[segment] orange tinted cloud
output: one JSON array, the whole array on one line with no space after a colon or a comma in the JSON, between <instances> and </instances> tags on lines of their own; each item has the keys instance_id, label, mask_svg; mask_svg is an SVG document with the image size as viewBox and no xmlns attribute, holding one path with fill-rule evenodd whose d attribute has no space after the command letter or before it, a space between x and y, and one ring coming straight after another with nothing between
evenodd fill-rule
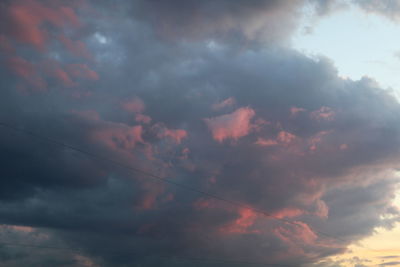
<instances>
[{"instance_id":1,"label":"orange tinted cloud","mask_svg":"<svg viewBox=\"0 0 400 267\"><path fill-rule=\"evenodd\" d=\"M220 231L225 234L236 234L253 233L257 233L260 231L256 230L250 230L251 226L253 226L254 223L258 216L254 211L250 209L243 208L239 210L239 218L238 218L233 222L221 228Z\"/></svg>"},{"instance_id":2,"label":"orange tinted cloud","mask_svg":"<svg viewBox=\"0 0 400 267\"><path fill-rule=\"evenodd\" d=\"M124 102L121 105L124 110L130 112L135 113L135 120L138 122L146 124L150 123L152 119L150 118L152 117L142 114L146 107L142 99L136 97L132 99Z\"/></svg>"},{"instance_id":3,"label":"orange tinted cloud","mask_svg":"<svg viewBox=\"0 0 400 267\"><path fill-rule=\"evenodd\" d=\"M303 214L304 212L302 210L295 208L285 208L279 211L274 213L273 216L280 219L285 218L291 218L296 217Z\"/></svg>"},{"instance_id":4,"label":"orange tinted cloud","mask_svg":"<svg viewBox=\"0 0 400 267\"><path fill-rule=\"evenodd\" d=\"M158 199L164 192L164 187L160 184L149 183L145 183L142 185L145 191L145 193L141 198L137 204L135 206L137 209L142 210L148 210L155 209L157 206ZM170 197L168 194L166 197Z\"/></svg>"},{"instance_id":5,"label":"orange tinted cloud","mask_svg":"<svg viewBox=\"0 0 400 267\"><path fill-rule=\"evenodd\" d=\"M150 123L152 119L150 118L152 117L145 115L141 114L137 114L135 115L135 119L138 123L139 122L147 124Z\"/></svg>"},{"instance_id":6,"label":"orange tinted cloud","mask_svg":"<svg viewBox=\"0 0 400 267\"><path fill-rule=\"evenodd\" d=\"M285 131L280 131L277 136L276 139L265 139L261 137L259 137L255 143L256 144L262 146L271 146L282 145L286 146L290 144L296 140L297 138L295 135Z\"/></svg>"},{"instance_id":7,"label":"orange tinted cloud","mask_svg":"<svg viewBox=\"0 0 400 267\"><path fill-rule=\"evenodd\" d=\"M142 99L136 97L128 101L123 102L121 105L124 110L135 113L140 113L144 111L145 109L145 105Z\"/></svg>"},{"instance_id":8,"label":"orange tinted cloud","mask_svg":"<svg viewBox=\"0 0 400 267\"><path fill-rule=\"evenodd\" d=\"M296 138L296 136L288 132L284 131L280 131L277 137L277 140L281 143L286 145L292 143Z\"/></svg>"},{"instance_id":9,"label":"orange tinted cloud","mask_svg":"<svg viewBox=\"0 0 400 267\"><path fill-rule=\"evenodd\" d=\"M252 128L252 126L250 122L255 114L254 110L248 107L238 109L232 113L212 118L206 118L205 121L208 127L212 133L214 139L219 142L222 142L227 139L231 139L236 140L249 134Z\"/></svg>"},{"instance_id":10,"label":"orange tinted cloud","mask_svg":"<svg viewBox=\"0 0 400 267\"><path fill-rule=\"evenodd\" d=\"M35 69L33 64L29 62L22 58L18 57L13 57L8 60L8 61L10 69L14 71L14 73L20 77L25 79L29 79L31 76L35 74Z\"/></svg>"},{"instance_id":11,"label":"orange tinted cloud","mask_svg":"<svg viewBox=\"0 0 400 267\"><path fill-rule=\"evenodd\" d=\"M25 85L32 89L41 90L45 90L47 87L47 79L53 79L61 83L57 84L66 87L74 87L80 84L78 82L81 77L88 80L96 80L99 78L96 72L92 71L86 64L70 64L65 66L60 62L53 60L46 60L39 62L30 62L23 58L16 56L8 58L8 66L14 74L18 76L23 81L27 83Z\"/></svg>"},{"instance_id":12,"label":"orange tinted cloud","mask_svg":"<svg viewBox=\"0 0 400 267\"><path fill-rule=\"evenodd\" d=\"M303 108L293 107L291 107L290 112L291 116L293 117L297 115L299 113L307 111Z\"/></svg>"},{"instance_id":13,"label":"orange tinted cloud","mask_svg":"<svg viewBox=\"0 0 400 267\"><path fill-rule=\"evenodd\" d=\"M44 23L48 23L53 26L60 27L71 25L76 27L80 25L80 23L73 9L65 6L56 6L48 7L39 1L31 0L26 0L22 1L14 1L7 9L6 13L10 22L13 26L9 31L10 36L16 41L32 45L39 49L43 49L49 34L43 26Z\"/></svg>"},{"instance_id":14,"label":"orange tinted cloud","mask_svg":"<svg viewBox=\"0 0 400 267\"><path fill-rule=\"evenodd\" d=\"M63 70L61 69L58 69L54 70L54 75L58 80L62 82L64 86L69 87L73 86L74 84L74 82L70 79L69 75Z\"/></svg>"},{"instance_id":15,"label":"orange tinted cloud","mask_svg":"<svg viewBox=\"0 0 400 267\"><path fill-rule=\"evenodd\" d=\"M348 145L346 144L341 144L339 147L340 150L347 150L348 149Z\"/></svg>"},{"instance_id":16,"label":"orange tinted cloud","mask_svg":"<svg viewBox=\"0 0 400 267\"><path fill-rule=\"evenodd\" d=\"M175 143L180 144L183 139L187 137L187 133L185 130L181 129L172 129L164 128L158 133L158 137L161 138L166 137L172 139Z\"/></svg>"},{"instance_id":17,"label":"orange tinted cloud","mask_svg":"<svg viewBox=\"0 0 400 267\"><path fill-rule=\"evenodd\" d=\"M129 127L125 125L120 125L120 127L109 128L96 131L93 135L95 140L105 144L109 147L114 149L118 149L129 150L134 148L137 143L144 143L142 136L143 129L142 126L137 126Z\"/></svg>"},{"instance_id":18,"label":"orange tinted cloud","mask_svg":"<svg viewBox=\"0 0 400 267\"><path fill-rule=\"evenodd\" d=\"M26 226L13 225L10 225L9 228L11 228L13 230L26 233L30 233L35 231L36 230L32 227Z\"/></svg>"},{"instance_id":19,"label":"orange tinted cloud","mask_svg":"<svg viewBox=\"0 0 400 267\"><path fill-rule=\"evenodd\" d=\"M276 140L272 139L270 139L258 138L255 144L262 146L273 146L278 145L278 142Z\"/></svg>"},{"instance_id":20,"label":"orange tinted cloud","mask_svg":"<svg viewBox=\"0 0 400 267\"><path fill-rule=\"evenodd\" d=\"M309 139L308 141L310 145L309 148L312 152L313 151L317 150L318 146L322 141L324 137L330 133L330 131L321 131L319 132L310 138Z\"/></svg>"},{"instance_id":21,"label":"orange tinted cloud","mask_svg":"<svg viewBox=\"0 0 400 267\"><path fill-rule=\"evenodd\" d=\"M33 89L40 90L45 90L47 86L45 81L40 77L36 71L36 66L32 63L22 58L18 57L12 57L8 59L8 66L15 75L16 75L23 80L28 83L29 87L32 87Z\"/></svg>"},{"instance_id":22,"label":"orange tinted cloud","mask_svg":"<svg viewBox=\"0 0 400 267\"><path fill-rule=\"evenodd\" d=\"M73 82L69 74L64 70L59 62L52 60L46 60L46 61L42 63L40 67L48 76L53 78L61 82L63 86L67 87L71 87L75 85L74 80Z\"/></svg>"},{"instance_id":23,"label":"orange tinted cloud","mask_svg":"<svg viewBox=\"0 0 400 267\"><path fill-rule=\"evenodd\" d=\"M194 202L194 208L197 209L204 209L212 207L216 206L215 205L215 200L201 198Z\"/></svg>"},{"instance_id":24,"label":"orange tinted cloud","mask_svg":"<svg viewBox=\"0 0 400 267\"><path fill-rule=\"evenodd\" d=\"M15 52L15 48L14 48L9 40L4 35L0 35L0 52L5 52L7 54L13 54Z\"/></svg>"},{"instance_id":25,"label":"orange tinted cloud","mask_svg":"<svg viewBox=\"0 0 400 267\"><path fill-rule=\"evenodd\" d=\"M66 69L70 76L77 78L81 78L89 80L97 80L99 79L99 75L94 71L89 68L86 64L68 64L66 67Z\"/></svg>"},{"instance_id":26,"label":"orange tinted cloud","mask_svg":"<svg viewBox=\"0 0 400 267\"><path fill-rule=\"evenodd\" d=\"M300 242L308 244L311 244L315 242L318 237L314 232L307 224L300 221L294 221L294 225L290 227L284 227L282 226L275 229L275 234L282 240L289 244L296 246L294 242Z\"/></svg>"}]
</instances>

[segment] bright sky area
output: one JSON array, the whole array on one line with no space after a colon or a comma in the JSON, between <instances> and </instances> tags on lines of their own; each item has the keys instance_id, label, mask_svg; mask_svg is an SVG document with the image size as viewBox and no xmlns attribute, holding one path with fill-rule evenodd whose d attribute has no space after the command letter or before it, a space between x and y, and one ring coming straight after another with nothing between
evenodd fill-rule
<instances>
[{"instance_id":1,"label":"bright sky area","mask_svg":"<svg viewBox=\"0 0 400 267\"><path fill-rule=\"evenodd\" d=\"M367 14L355 8L350 8L336 12L317 21L306 18L293 39L292 46L299 51L313 57L322 55L331 59L337 68L340 76L356 80L366 76L375 79L379 85L390 90L400 99L400 80L399 76L400 66L400 23L374 14ZM353 245L347 254L331 259L340 260L348 260L348 266L356 266L356 257L362 259L359 263L368 266L375 266L393 261L393 258L383 258L387 256L400 255L400 224L390 231L378 228L373 236L362 241L360 246ZM395 201L400 209L400 191ZM362 262L365 258L369 261ZM399 264L390 266L400 266Z\"/></svg>"}]
</instances>

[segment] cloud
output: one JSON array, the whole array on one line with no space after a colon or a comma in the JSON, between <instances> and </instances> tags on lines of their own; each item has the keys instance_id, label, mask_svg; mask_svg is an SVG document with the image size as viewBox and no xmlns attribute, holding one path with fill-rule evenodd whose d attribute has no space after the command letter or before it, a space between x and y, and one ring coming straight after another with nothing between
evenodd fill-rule
<instances>
[{"instance_id":1,"label":"cloud","mask_svg":"<svg viewBox=\"0 0 400 267\"><path fill-rule=\"evenodd\" d=\"M34 46L38 49L44 49L44 48L49 37L49 33L46 29L42 28L43 24L48 23L53 26L58 27L69 25L77 27L81 24L76 14L72 8L62 5L54 5L51 7L47 6L44 1L29 0L27 1L13 1L11 5L3 4L6 8L2 11L4 19L10 23L6 24L3 24L2 29L9 36L16 41L22 43L26 43Z\"/></svg>"},{"instance_id":2,"label":"cloud","mask_svg":"<svg viewBox=\"0 0 400 267\"><path fill-rule=\"evenodd\" d=\"M228 39L237 38L238 42L249 40L263 39L273 42L277 40L285 39L290 31L294 28L298 15L297 10L305 1L300 0L290 1L262 0L250 1L233 1L222 0L212 1L208 0L199 2L192 0L188 1L176 0L168 2L158 1L143 1L139 0L133 2L131 10L135 17L148 21L156 28L158 33L165 38L201 38L210 37L219 39L230 38Z\"/></svg>"},{"instance_id":3,"label":"cloud","mask_svg":"<svg viewBox=\"0 0 400 267\"><path fill-rule=\"evenodd\" d=\"M240 108L235 111L231 113L212 118L206 118L205 121L207 125L212 133L213 137L216 141L221 142L227 139L231 139L236 140L249 134L252 127L250 122L255 113L253 109L246 107Z\"/></svg>"},{"instance_id":4,"label":"cloud","mask_svg":"<svg viewBox=\"0 0 400 267\"><path fill-rule=\"evenodd\" d=\"M400 6L400 2L397 0L353 0L349 1L337 0L313 0L310 2L314 2L315 6L316 13L321 16L329 14L339 11L339 10L353 6L360 8L361 10L365 12L384 16L392 20L397 21L399 17Z\"/></svg>"},{"instance_id":5,"label":"cloud","mask_svg":"<svg viewBox=\"0 0 400 267\"><path fill-rule=\"evenodd\" d=\"M314 111L309 115L312 117L317 120L333 120L335 116L335 113L331 108L327 107L322 107L318 110Z\"/></svg>"},{"instance_id":6,"label":"cloud","mask_svg":"<svg viewBox=\"0 0 400 267\"><path fill-rule=\"evenodd\" d=\"M395 266L400 265L400 261L391 261L393 262L388 262L380 264L379 266Z\"/></svg>"},{"instance_id":7,"label":"cloud","mask_svg":"<svg viewBox=\"0 0 400 267\"><path fill-rule=\"evenodd\" d=\"M0 128L1 179L0 184L0 222L23 237L21 242L39 241L33 233L44 232L50 238L42 244L78 247L82 253L67 258L60 253L35 255L35 259L24 258L20 267L44 262L51 266L65 264L92 264L102 266L187 266L188 262L177 258L211 258L289 264L310 264L345 251L348 245L371 234L375 227L390 227L399 219L400 213L392 204L398 181L396 172L400 155L399 102L367 77L357 81L340 78L332 63L324 58L309 58L277 43L266 42L262 47L237 47L235 31L252 41L262 30L270 40L281 40L297 17L303 1L222 1L131 1L136 10L126 8L128 3L117 2L113 8L104 8L108 4L100 1L73 12L80 24L75 24L70 18L45 16L29 31L57 32L43 42L20 41L13 32L5 32L3 41L18 43L12 55L0 54L5 60L0 65L0 120L43 136L53 138L102 158L107 158L170 180L169 184L113 164L108 160L96 160L72 149L48 143L23 134ZM246 205L239 207L177 187L173 182ZM16 256L20 249L2 248L11 265L17 266ZM61 12L66 2L58 1L46 7L45 12ZM43 81L47 88L40 93L34 90L37 81ZM252 208L263 210L277 218L256 213ZM86 48L93 58L87 56L74 48ZM160 31L174 39L160 38ZM60 33L70 41L60 41ZM216 38L214 45L204 40ZM43 6L45 2L34 1L35 5ZM20 91L21 83L28 90ZM10 2L5 11L15 5ZM67 7L77 10L76 4Z\"/></svg>"},{"instance_id":8,"label":"cloud","mask_svg":"<svg viewBox=\"0 0 400 267\"><path fill-rule=\"evenodd\" d=\"M144 111L145 109L145 105L141 99L139 98L133 98L132 100L128 101L126 101L123 103L122 104L123 109L130 112L136 113L140 113Z\"/></svg>"},{"instance_id":9,"label":"cloud","mask_svg":"<svg viewBox=\"0 0 400 267\"><path fill-rule=\"evenodd\" d=\"M398 20L397 19L399 18L400 10L400 2L397 0L392 1L390 0L384 0L380 1L376 0L353 0L354 3L358 5L365 11L370 13L374 13L386 16L392 19Z\"/></svg>"},{"instance_id":10,"label":"cloud","mask_svg":"<svg viewBox=\"0 0 400 267\"><path fill-rule=\"evenodd\" d=\"M175 143L180 144L183 139L187 138L188 135L186 130L180 129L170 129L160 126L160 128L157 135L160 138L168 138L172 139Z\"/></svg>"},{"instance_id":11,"label":"cloud","mask_svg":"<svg viewBox=\"0 0 400 267\"><path fill-rule=\"evenodd\" d=\"M236 102L234 98L230 97L220 102L213 105L212 108L215 110L219 110L229 107L233 106L235 103Z\"/></svg>"}]
</instances>

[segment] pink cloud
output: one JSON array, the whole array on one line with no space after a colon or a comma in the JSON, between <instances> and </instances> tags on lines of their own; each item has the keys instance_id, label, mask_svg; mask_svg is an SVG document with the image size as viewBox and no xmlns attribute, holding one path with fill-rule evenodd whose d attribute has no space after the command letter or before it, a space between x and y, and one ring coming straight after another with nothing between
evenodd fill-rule
<instances>
[{"instance_id":1,"label":"pink cloud","mask_svg":"<svg viewBox=\"0 0 400 267\"><path fill-rule=\"evenodd\" d=\"M62 69L60 68L56 68L52 70L52 75L58 80L66 87L72 87L76 84L71 80L70 76Z\"/></svg>"},{"instance_id":2,"label":"pink cloud","mask_svg":"<svg viewBox=\"0 0 400 267\"><path fill-rule=\"evenodd\" d=\"M140 201L140 203L136 205L136 208L140 210L149 210L154 209L156 204L157 198L157 194L146 194Z\"/></svg>"},{"instance_id":3,"label":"pink cloud","mask_svg":"<svg viewBox=\"0 0 400 267\"><path fill-rule=\"evenodd\" d=\"M175 195L172 193L168 193L170 194L167 194L163 200L165 202L169 202L174 200L175 199Z\"/></svg>"},{"instance_id":4,"label":"pink cloud","mask_svg":"<svg viewBox=\"0 0 400 267\"><path fill-rule=\"evenodd\" d=\"M142 113L145 109L145 105L142 99L136 97L132 99L124 102L121 105L124 110L127 111L135 113Z\"/></svg>"},{"instance_id":5,"label":"pink cloud","mask_svg":"<svg viewBox=\"0 0 400 267\"><path fill-rule=\"evenodd\" d=\"M329 208L324 201L320 200L317 200L316 203L316 210L313 214L321 218L328 218L329 210Z\"/></svg>"},{"instance_id":6,"label":"pink cloud","mask_svg":"<svg viewBox=\"0 0 400 267\"><path fill-rule=\"evenodd\" d=\"M199 198L195 203L194 201L194 208L199 210L204 209L210 208L215 206L215 201L210 199Z\"/></svg>"},{"instance_id":7,"label":"pink cloud","mask_svg":"<svg viewBox=\"0 0 400 267\"><path fill-rule=\"evenodd\" d=\"M92 59L92 55L91 54L88 50L85 44L79 40L75 41L72 40L63 35L60 35L59 38L60 41L66 48L70 53L78 57L80 57L88 59Z\"/></svg>"},{"instance_id":8,"label":"pink cloud","mask_svg":"<svg viewBox=\"0 0 400 267\"><path fill-rule=\"evenodd\" d=\"M224 108L227 107L233 106L236 102L236 100L232 97L230 97L226 99L218 103L217 103L212 106L213 110L219 110Z\"/></svg>"},{"instance_id":9,"label":"pink cloud","mask_svg":"<svg viewBox=\"0 0 400 267\"><path fill-rule=\"evenodd\" d=\"M89 68L86 64L68 64L67 66L66 64L66 69L70 76L74 77L75 78L83 78L89 80L97 80L99 79L99 75L94 71Z\"/></svg>"},{"instance_id":10,"label":"pink cloud","mask_svg":"<svg viewBox=\"0 0 400 267\"><path fill-rule=\"evenodd\" d=\"M122 103L121 104L122 109L129 112L135 113L135 120L138 122L142 123L147 124L151 122L151 117L143 114L142 113L145 109L146 108L145 104L141 98L136 97L134 98L129 100Z\"/></svg>"},{"instance_id":11,"label":"pink cloud","mask_svg":"<svg viewBox=\"0 0 400 267\"><path fill-rule=\"evenodd\" d=\"M250 122L255 114L254 110L248 107L238 109L232 113L212 118L208 118L204 119L208 127L212 133L214 139L219 142L222 142L227 139L231 139L236 140L249 134L252 128L252 126Z\"/></svg>"},{"instance_id":12,"label":"pink cloud","mask_svg":"<svg viewBox=\"0 0 400 267\"><path fill-rule=\"evenodd\" d=\"M188 158L188 156L190 152L190 149L186 147L187 148L182 149L181 154L182 154L179 158L183 160L189 159Z\"/></svg>"},{"instance_id":13,"label":"pink cloud","mask_svg":"<svg viewBox=\"0 0 400 267\"><path fill-rule=\"evenodd\" d=\"M325 120L330 121L334 119L335 115L335 113L331 108L323 106L318 110L314 111L310 114L311 118L315 119L316 120Z\"/></svg>"},{"instance_id":14,"label":"pink cloud","mask_svg":"<svg viewBox=\"0 0 400 267\"><path fill-rule=\"evenodd\" d=\"M313 243L318 237L316 233L311 229L309 225L300 221L296 221L297 226L293 232L292 230L292 232L296 238L307 243Z\"/></svg>"},{"instance_id":15,"label":"pink cloud","mask_svg":"<svg viewBox=\"0 0 400 267\"><path fill-rule=\"evenodd\" d=\"M286 146L294 142L297 138L296 136L288 132L284 131L280 131L277 136L276 139L265 139L261 137L259 137L255 143L256 144L262 146L271 146L282 145Z\"/></svg>"},{"instance_id":16,"label":"pink cloud","mask_svg":"<svg viewBox=\"0 0 400 267\"><path fill-rule=\"evenodd\" d=\"M348 149L348 145L346 144L341 144L339 147L340 150L347 150Z\"/></svg>"},{"instance_id":17,"label":"pink cloud","mask_svg":"<svg viewBox=\"0 0 400 267\"><path fill-rule=\"evenodd\" d=\"M293 107L291 107L290 112L291 116L294 117L298 114L302 112L303 112L307 111L303 108Z\"/></svg>"},{"instance_id":18,"label":"pink cloud","mask_svg":"<svg viewBox=\"0 0 400 267\"><path fill-rule=\"evenodd\" d=\"M29 87L34 89L43 91L43 90L47 89L47 85L45 81L38 74L36 70L36 65L30 62L29 62L22 58L15 56L17 57L12 57L8 59L8 67L12 70L14 74L18 76L28 83Z\"/></svg>"},{"instance_id":19,"label":"pink cloud","mask_svg":"<svg viewBox=\"0 0 400 267\"><path fill-rule=\"evenodd\" d=\"M280 219L285 218L291 218L299 216L305 213L301 210L296 208L285 208L277 212L273 213L273 216Z\"/></svg>"},{"instance_id":20,"label":"pink cloud","mask_svg":"<svg viewBox=\"0 0 400 267\"><path fill-rule=\"evenodd\" d=\"M34 228L27 226L10 225L9 228L11 228L11 229L19 232L30 233L34 232L35 230Z\"/></svg>"},{"instance_id":21,"label":"pink cloud","mask_svg":"<svg viewBox=\"0 0 400 267\"><path fill-rule=\"evenodd\" d=\"M253 130L257 132L261 131L262 129L265 125L269 125L270 123L270 122L262 118L256 118L254 123L255 124L251 125Z\"/></svg>"},{"instance_id":22,"label":"pink cloud","mask_svg":"<svg viewBox=\"0 0 400 267\"><path fill-rule=\"evenodd\" d=\"M67 87L71 87L76 86L76 84L72 79L69 73L68 73L63 69L61 64L57 61L53 60L46 60L40 64L40 70L48 75L48 76L53 78L59 81L63 86Z\"/></svg>"},{"instance_id":23,"label":"pink cloud","mask_svg":"<svg viewBox=\"0 0 400 267\"><path fill-rule=\"evenodd\" d=\"M217 177L215 176L213 176L209 178L208 181L210 184L216 184L217 180Z\"/></svg>"},{"instance_id":24,"label":"pink cloud","mask_svg":"<svg viewBox=\"0 0 400 267\"><path fill-rule=\"evenodd\" d=\"M95 140L105 144L109 147L114 149L121 150L130 150L134 148L138 142L144 144L144 140L142 138L143 129L141 125L130 127L122 124L117 127L112 127L104 129L97 130L93 135Z\"/></svg>"},{"instance_id":25,"label":"pink cloud","mask_svg":"<svg viewBox=\"0 0 400 267\"><path fill-rule=\"evenodd\" d=\"M4 35L0 35L0 51L4 52L8 54L13 54L15 52L15 48L13 47L11 43Z\"/></svg>"},{"instance_id":26,"label":"pink cloud","mask_svg":"<svg viewBox=\"0 0 400 267\"><path fill-rule=\"evenodd\" d=\"M150 118L152 117L142 114L136 114L135 116L135 120L138 122L146 124L150 123L152 119Z\"/></svg>"},{"instance_id":27,"label":"pink cloud","mask_svg":"<svg viewBox=\"0 0 400 267\"><path fill-rule=\"evenodd\" d=\"M22 43L32 46L41 51L44 51L47 44L55 36L60 36L58 39L70 52L78 56L89 59L90 55L83 42L77 41L73 41L60 32L75 30L81 26L81 24L72 6L75 8L82 5L83 1L49 1L27 0L15 0L4 6L4 19L10 26L0 38L0 49L5 51L9 54L13 54L17 51L11 46L15 43ZM15 74L23 78L17 88L23 91L42 90L47 89L47 78L56 79L63 87L73 87L77 86L76 79L81 78L89 80L99 80L99 75L84 64L76 64L64 65L54 60L36 60L36 62L29 62L21 58L11 56L8 60L11 68Z\"/></svg>"},{"instance_id":28,"label":"pink cloud","mask_svg":"<svg viewBox=\"0 0 400 267\"><path fill-rule=\"evenodd\" d=\"M157 137L162 138L166 137L172 139L175 143L180 144L183 139L187 137L187 133L185 130L181 129L172 129L164 128L158 133Z\"/></svg>"},{"instance_id":29,"label":"pink cloud","mask_svg":"<svg viewBox=\"0 0 400 267\"><path fill-rule=\"evenodd\" d=\"M309 150L313 151L317 150L318 146L322 141L324 137L330 133L330 131L321 131L319 132L310 138L309 139L308 141L309 145Z\"/></svg>"},{"instance_id":30,"label":"pink cloud","mask_svg":"<svg viewBox=\"0 0 400 267\"><path fill-rule=\"evenodd\" d=\"M80 23L73 9L65 6L57 6L47 7L38 1L32 0L26 0L22 1L14 1L8 8L6 12L10 21L10 25L14 26L9 32L10 36L18 42L29 44L34 46L39 49L43 49L49 33L42 27L44 23L50 23L52 26L61 27L68 25L78 27Z\"/></svg>"},{"instance_id":31,"label":"pink cloud","mask_svg":"<svg viewBox=\"0 0 400 267\"><path fill-rule=\"evenodd\" d=\"M163 195L165 191L165 187L161 184L147 183L143 183L142 186L145 192L141 197L138 203L136 203L135 208L141 210L151 210L157 208L158 201ZM170 194L168 194L162 199L161 200L162 202L169 201L173 200L174 196Z\"/></svg>"},{"instance_id":32,"label":"pink cloud","mask_svg":"<svg viewBox=\"0 0 400 267\"><path fill-rule=\"evenodd\" d=\"M276 140L272 139L270 139L258 138L255 144L262 146L273 146L278 145L278 142Z\"/></svg>"},{"instance_id":33,"label":"pink cloud","mask_svg":"<svg viewBox=\"0 0 400 267\"><path fill-rule=\"evenodd\" d=\"M293 221L294 224L289 226L285 227L282 226L277 228L274 232L279 238L287 243L292 246L296 246L296 242L301 242L307 244L313 244L316 240L318 237L314 232L307 224L300 221Z\"/></svg>"},{"instance_id":34,"label":"pink cloud","mask_svg":"<svg viewBox=\"0 0 400 267\"><path fill-rule=\"evenodd\" d=\"M220 228L220 232L224 234L235 234L254 233L258 233L261 231L257 230L253 230L249 229L251 228L258 217L257 213L250 209L243 208L239 210L239 218L238 218L231 223Z\"/></svg>"},{"instance_id":35,"label":"pink cloud","mask_svg":"<svg viewBox=\"0 0 400 267\"><path fill-rule=\"evenodd\" d=\"M294 135L288 132L284 131L280 131L278 134L277 138L278 142L282 144L287 145L293 142L297 137Z\"/></svg>"},{"instance_id":36,"label":"pink cloud","mask_svg":"<svg viewBox=\"0 0 400 267\"><path fill-rule=\"evenodd\" d=\"M20 57L11 57L13 58L9 58L8 63L10 68L14 73L20 77L25 79L29 79L34 75L36 74L35 68L33 64Z\"/></svg>"},{"instance_id":37,"label":"pink cloud","mask_svg":"<svg viewBox=\"0 0 400 267\"><path fill-rule=\"evenodd\" d=\"M78 78L84 78L92 80L98 79L97 73L91 70L85 64L71 64L64 66L59 62L55 60L46 60L39 62L32 63L18 56L8 57L8 66L14 74L20 77L21 81L25 82L24 86L42 91L47 89L47 78L54 79L59 82L59 85L66 87L75 87L79 85L77 81Z\"/></svg>"}]
</instances>

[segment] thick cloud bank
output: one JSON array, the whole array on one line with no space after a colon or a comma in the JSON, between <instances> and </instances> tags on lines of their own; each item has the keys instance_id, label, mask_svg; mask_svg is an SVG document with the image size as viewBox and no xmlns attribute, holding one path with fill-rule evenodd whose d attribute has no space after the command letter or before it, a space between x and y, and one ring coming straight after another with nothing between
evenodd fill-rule
<instances>
[{"instance_id":1,"label":"thick cloud bank","mask_svg":"<svg viewBox=\"0 0 400 267\"><path fill-rule=\"evenodd\" d=\"M1 181L0 186L0 260L7 266L187 266L195 262L201 266L250 266L248 261L298 266L315 263L327 256L344 252L349 244L371 234L375 226L391 227L400 217L399 211L392 203L398 180L396 174L400 157L400 104L368 78L355 81L340 78L331 62L324 58L312 59L278 44L296 19L303 3L298 1L134 1L129 4L116 1L113 5L82 1L7 1L1 4L5 19L0 28L1 60L0 121L35 134L31 135L0 127ZM36 137L36 135L48 137L92 153L153 174L179 184L251 207L238 206L164 182ZM236 46L235 31L251 40L261 30L274 42L257 49ZM35 253L28 253L24 247L2 245L2 242L39 245ZM72 250L52 250L48 247L74 248ZM269 216L258 213L255 209L265 211ZM217 259L242 263L224 262Z\"/></svg>"}]
</instances>

